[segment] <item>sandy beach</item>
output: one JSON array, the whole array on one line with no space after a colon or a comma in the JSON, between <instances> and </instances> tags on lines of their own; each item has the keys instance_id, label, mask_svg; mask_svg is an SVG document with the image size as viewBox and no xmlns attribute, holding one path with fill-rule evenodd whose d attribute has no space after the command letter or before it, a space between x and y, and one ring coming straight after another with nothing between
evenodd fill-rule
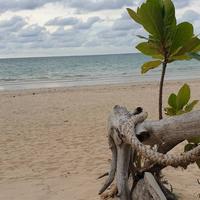
<instances>
[{"instance_id":1,"label":"sandy beach","mask_svg":"<svg viewBox=\"0 0 200 200\"><path fill-rule=\"evenodd\" d=\"M130 84L124 85L109 85L67 88L46 89L5 92L0 92L0 125L1 129L0 142L0 200L99 200L98 191L105 179L97 180L97 177L106 172L109 168L109 162L111 157L106 138L107 133L106 128L107 118L114 105L119 104L127 107L131 110L137 106L142 106L149 114L149 119L157 119L158 113L158 82L135 85ZM172 185L175 193L183 200L198 199L198 193L200 193L200 186L197 181L200 177L200 172L195 164L190 166L187 170L168 168L163 171L166 177ZM172 92L176 92L185 81L174 81L166 84L164 89L165 93L164 97L166 106L166 97ZM200 99L200 81L194 80L192 81L186 81L190 84L192 92L192 99ZM183 151L183 145L181 145L173 152L180 153ZM199 103L195 109L200 109Z\"/></svg>"}]
</instances>

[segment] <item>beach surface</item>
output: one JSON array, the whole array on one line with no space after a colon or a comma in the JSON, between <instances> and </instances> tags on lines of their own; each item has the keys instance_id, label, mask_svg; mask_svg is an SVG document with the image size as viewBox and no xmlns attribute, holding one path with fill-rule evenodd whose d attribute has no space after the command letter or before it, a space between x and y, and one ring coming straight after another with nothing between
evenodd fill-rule
<instances>
[{"instance_id":1,"label":"beach surface","mask_svg":"<svg viewBox=\"0 0 200 200\"><path fill-rule=\"evenodd\" d=\"M106 137L107 133L106 129L108 116L112 109L116 104L125 106L131 110L138 106L142 106L149 114L149 119L157 119L158 113L158 82L135 85L131 84L121 85L110 85L64 88L44 89L2 92L0 94L0 125L1 129L0 140L0 200L96 200L101 198L98 195L98 191L105 179L97 180L97 177L105 173L109 169L111 156ZM175 169L169 167L164 170L164 175L173 186L173 190L182 200L197 199L200 192L200 185L196 179L200 179L200 171L194 163L187 170ZM174 81L166 83L164 90L165 106L167 97L172 92L176 92L185 81ZM194 80L192 81L186 81L190 84L192 92L192 99L200 99L200 81ZM183 150L183 143L175 149L173 153L181 153ZM195 109L200 109L199 103Z\"/></svg>"}]
</instances>

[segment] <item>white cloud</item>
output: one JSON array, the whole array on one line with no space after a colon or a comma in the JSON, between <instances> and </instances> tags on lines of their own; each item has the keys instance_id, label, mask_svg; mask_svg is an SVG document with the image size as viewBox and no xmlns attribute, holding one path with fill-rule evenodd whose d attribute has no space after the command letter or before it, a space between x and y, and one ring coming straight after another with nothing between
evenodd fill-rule
<instances>
[{"instance_id":1,"label":"white cloud","mask_svg":"<svg viewBox=\"0 0 200 200\"><path fill-rule=\"evenodd\" d=\"M92 17L88 18L86 22L80 21L74 26L74 28L79 29L89 29L96 23L100 21L101 21L100 17Z\"/></svg>"},{"instance_id":2,"label":"white cloud","mask_svg":"<svg viewBox=\"0 0 200 200\"><path fill-rule=\"evenodd\" d=\"M128 15L125 8L130 7L136 9L136 5L142 4L143 0L8 0L0 0L0 13L0 29L1 51L0 56L23 56L28 54L33 55L54 55L102 53L134 52L133 46L141 40L136 37L136 34L145 35L145 33L140 26L133 22ZM200 32L200 12L198 8L200 3L194 0L174 0L178 15L179 21L190 21L195 27L196 33Z\"/></svg>"}]
</instances>

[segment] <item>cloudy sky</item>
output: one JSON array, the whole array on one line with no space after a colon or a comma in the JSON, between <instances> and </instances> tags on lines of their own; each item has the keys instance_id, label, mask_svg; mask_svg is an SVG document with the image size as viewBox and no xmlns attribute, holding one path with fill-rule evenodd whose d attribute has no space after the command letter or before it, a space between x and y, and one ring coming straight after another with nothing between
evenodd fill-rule
<instances>
[{"instance_id":1,"label":"cloudy sky","mask_svg":"<svg viewBox=\"0 0 200 200\"><path fill-rule=\"evenodd\" d=\"M0 57L16 57L39 56L54 56L58 55L62 56L75 55L101 54L118 53L126 53L135 52L134 45L138 43L137 34L143 34L141 27L134 23L128 16L125 8L129 7L134 9L145 0L0 0ZM192 22L195 27L195 33L200 34L200 0L173 0L177 9L177 16L180 22L186 20Z\"/></svg>"}]
</instances>

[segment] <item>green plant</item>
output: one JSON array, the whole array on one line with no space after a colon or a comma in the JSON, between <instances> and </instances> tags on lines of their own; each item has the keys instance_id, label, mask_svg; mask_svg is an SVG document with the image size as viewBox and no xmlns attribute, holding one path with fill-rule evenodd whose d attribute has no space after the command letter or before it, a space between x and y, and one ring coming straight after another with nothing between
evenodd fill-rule
<instances>
[{"instance_id":1,"label":"green plant","mask_svg":"<svg viewBox=\"0 0 200 200\"><path fill-rule=\"evenodd\" d=\"M188 112L192 111L194 107L198 102L198 100L193 100L193 101L189 103L190 97L191 97L191 93L189 85L185 84L179 90L177 95L173 93L169 96L168 101L169 107L166 107L165 110L165 114L171 116L183 114Z\"/></svg>"},{"instance_id":2,"label":"green plant","mask_svg":"<svg viewBox=\"0 0 200 200\"><path fill-rule=\"evenodd\" d=\"M175 13L175 8L171 0L148 0L138 8L136 12L128 8L127 10L131 18L136 22L143 26L143 28L147 31L149 35L147 38L143 36L138 37L146 40L146 42L139 43L136 47L139 51L148 56L151 56L154 60L148 62L143 64L141 70L142 73L145 73L150 70L156 68L162 64L162 73L160 82L159 97L159 119L162 119L162 105L163 87L166 70L168 63L171 63L177 60L188 60L192 58L191 55L193 55L200 50L200 39L194 35L193 25L187 22L183 22L179 24L177 24Z\"/></svg>"},{"instance_id":3,"label":"green plant","mask_svg":"<svg viewBox=\"0 0 200 200\"><path fill-rule=\"evenodd\" d=\"M187 141L189 142L189 143L185 145L184 150L185 152L189 151L193 149L199 145L200 145L200 137L195 137L197 138L193 138ZM199 160L197 161L196 162L197 165L200 169L200 160Z\"/></svg>"},{"instance_id":4,"label":"green plant","mask_svg":"<svg viewBox=\"0 0 200 200\"><path fill-rule=\"evenodd\" d=\"M177 95L173 93L169 96L168 101L169 107L165 108L165 114L170 116L179 115L192 111L195 105L200 101L196 100L193 100L190 104L189 102L191 95L190 87L186 84L184 84L179 90ZM196 137L188 140L188 144L185 145L184 150L185 152L190 150L200 145L200 137ZM195 163L198 165L199 169L200 167L200 160Z\"/></svg>"}]
</instances>

